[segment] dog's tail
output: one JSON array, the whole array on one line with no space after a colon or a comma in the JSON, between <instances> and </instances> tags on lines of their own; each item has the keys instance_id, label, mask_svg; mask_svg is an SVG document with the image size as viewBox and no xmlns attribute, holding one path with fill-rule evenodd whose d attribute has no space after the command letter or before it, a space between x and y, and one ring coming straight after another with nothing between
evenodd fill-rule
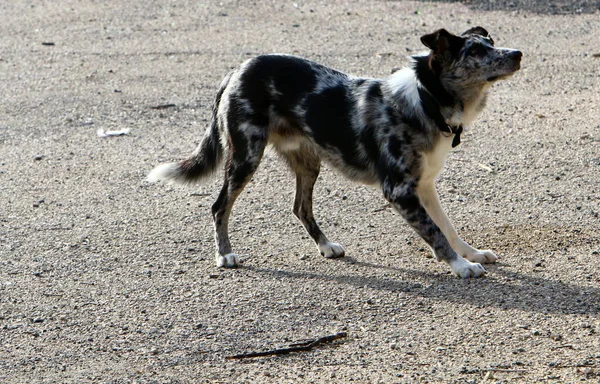
<instances>
[{"instance_id":1,"label":"dog's tail","mask_svg":"<svg viewBox=\"0 0 600 384\"><path fill-rule=\"evenodd\" d=\"M178 162L161 164L154 168L147 176L146 181L150 182L165 181L171 181L180 184L191 184L197 182L210 175L213 174L223 157L223 150L220 139L219 124L217 115L222 95L230 80L231 74L228 74L222 83L217 93L213 107L212 114L212 120L210 128L206 132L201 142L189 158Z\"/></svg>"}]
</instances>

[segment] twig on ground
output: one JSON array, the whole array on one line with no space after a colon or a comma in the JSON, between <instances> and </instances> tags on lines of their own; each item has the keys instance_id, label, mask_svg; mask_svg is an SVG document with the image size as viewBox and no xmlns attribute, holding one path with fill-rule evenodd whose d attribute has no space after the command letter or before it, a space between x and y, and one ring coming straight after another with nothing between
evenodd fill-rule
<instances>
[{"instance_id":1,"label":"twig on ground","mask_svg":"<svg viewBox=\"0 0 600 384\"><path fill-rule=\"evenodd\" d=\"M552 347L551 350L554 350L563 348L574 349L573 345L567 344L569 345L563 345Z\"/></svg>"},{"instance_id":2,"label":"twig on ground","mask_svg":"<svg viewBox=\"0 0 600 384\"><path fill-rule=\"evenodd\" d=\"M271 350L258 352L252 352L230 356L227 356L226 359L240 359L267 356L278 355L282 355L294 352L307 351L323 343L333 341L347 336L347 332L342 332L322 337L315 339L311 339L301 342L292 344L285 348L279 348Z\"/></svg>"},{"instance_id":3,"label":"twig on ground","mask_svg":"<svg viewBox=\"0 0 600 384\"><path fill-rule=\"evenodd\" d=\"M514 373L523 373L528 371L524 369L513 369L495 368L488 368L484 370L488 372L495 372Z\"/></svg>"},{"instance_id":4,"label":"twig on ground","mask_svg":"<svg viewBox=\"0 0 600 384\"><path fill-rule=\"evenodd\" d=\"M594 368L597 366L593 363L581 363L579 364L565 364L567 365L559 364L552 367L553 368L559 369L568 368Z\"/></svg>"},{"instance_id":5,"label":"twig on ground","mask_svg":"<svg viewBox=\"0 0 600 384\"><path fill-rule=\"evenodd\" d=\"M61 293L52 293L42 292L42 295L48 297L61 297L65 295Z\"/></svg>"},{"instance_id":6,"label":"twig on ground","mask_svg":"<svg viewBox=\"0 0 600 384\"><path fill-rule=\"evenodd\" d=\"M176 104L170 103L168 104L162 104L149 107L152 109L158 109L156 110L172 108L176 107Z\"/></svg>"},{"instance_id":7,"label":"twig on ground","mask_svg":"<svg viewBox=\"0 0 600 384\"><path fill-rule=\"evenodd\" d=\"M371 212L378 212L383 211L391 207L391 205L390 204L386 204L381 207L374 210Z\"/></svg>"}]
</instances>

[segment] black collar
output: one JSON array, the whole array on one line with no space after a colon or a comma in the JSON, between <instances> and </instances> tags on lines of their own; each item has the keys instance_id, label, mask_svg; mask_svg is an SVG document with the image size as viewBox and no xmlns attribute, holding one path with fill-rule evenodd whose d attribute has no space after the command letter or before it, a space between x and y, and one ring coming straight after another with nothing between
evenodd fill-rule
<instances>
[{"instance_id":1,"label":"black collar","mask_svg":"<svg viewBox=\"0 0 600 384\"><path fill-rule=\"evenodd\" d=\"M441 105L433 95L424 87L419 87L419 93L422 106L425 113L427 115L433 120L443 135L444 133L454 135L454 138L452 144L452 149L461 143L460 136L463 131L463 125L455 126L451 126L447 124L441 112Z\"/></svg>"}]
</instances>

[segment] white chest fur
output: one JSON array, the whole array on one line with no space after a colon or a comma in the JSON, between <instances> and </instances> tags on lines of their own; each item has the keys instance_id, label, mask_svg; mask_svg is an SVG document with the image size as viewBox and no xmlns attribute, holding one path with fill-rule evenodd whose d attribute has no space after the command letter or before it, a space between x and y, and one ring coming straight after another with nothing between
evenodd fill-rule
<instances>
[{"instance_id":1,"label":"white chest fur","mask_svg":"<svg viewBox=\"0 0 600 384\"><path fill-rule=\"evenodd\" d=\"M444 166L448 154L452 147L452 142L455 135L450 135L447 137L442 134L438 141L436 143L432 150L422 155L422 169L419 183L433 183L440 173Z\"/></svg>"}]
</instances>

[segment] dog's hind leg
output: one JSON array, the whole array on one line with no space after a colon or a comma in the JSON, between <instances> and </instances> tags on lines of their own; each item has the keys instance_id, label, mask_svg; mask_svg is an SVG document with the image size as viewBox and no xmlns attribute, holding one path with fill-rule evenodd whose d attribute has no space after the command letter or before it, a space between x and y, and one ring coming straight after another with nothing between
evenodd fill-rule
<instances>
[{"instance_id":1,"label":"dog's hind leg","mask_svg":"<svg viewBox=\"0 0 600 384\"><path fill-rule=\"evenodd\" d=\"M393 206L426 242L430 246L438 260L447 262L455 273L462 278L479 277L486 273L485 269L478 263L473 263L461 257L455 252L442 232L429 215L421 203L417 194L416 181L411 178L408 174L400 174L396 173L393 182L389 176L382 184L384 195Z\"/></svg>"},{"instance_id":2,"label":"dog's hind leg","mask_svg":"<svg viewBox=\"0 0 600 384\"><path fill-rule=\"evenodd\" d=\"M230 214L234 203L258 167L266 146L266 130L262 128L248 125L242 130L236 129L231 131L227 156L224 183L217 199L212 208L215 231L215 239L217 248L216 259L216 266L221 267L232 268L238 266L241 260L232 250L228 233L228 226Z\"/></svg>"},{"instance_id":3,"label":"dog's hind leg","mask_svg":"<svg viewBox=\"0 0 600 384\"><path fill-rule=\"evenodd\" d=\"M309 149L304 147L303 149L287 152L280 152L284 157L296 175L296 191L293 212L303 225L316 244L322 256L329 258L340 258L345 255L345 251L341 245L329 241L316 222L313 213L313 188L320 171L320 157Z\"/></svg>"}]
</instances>

